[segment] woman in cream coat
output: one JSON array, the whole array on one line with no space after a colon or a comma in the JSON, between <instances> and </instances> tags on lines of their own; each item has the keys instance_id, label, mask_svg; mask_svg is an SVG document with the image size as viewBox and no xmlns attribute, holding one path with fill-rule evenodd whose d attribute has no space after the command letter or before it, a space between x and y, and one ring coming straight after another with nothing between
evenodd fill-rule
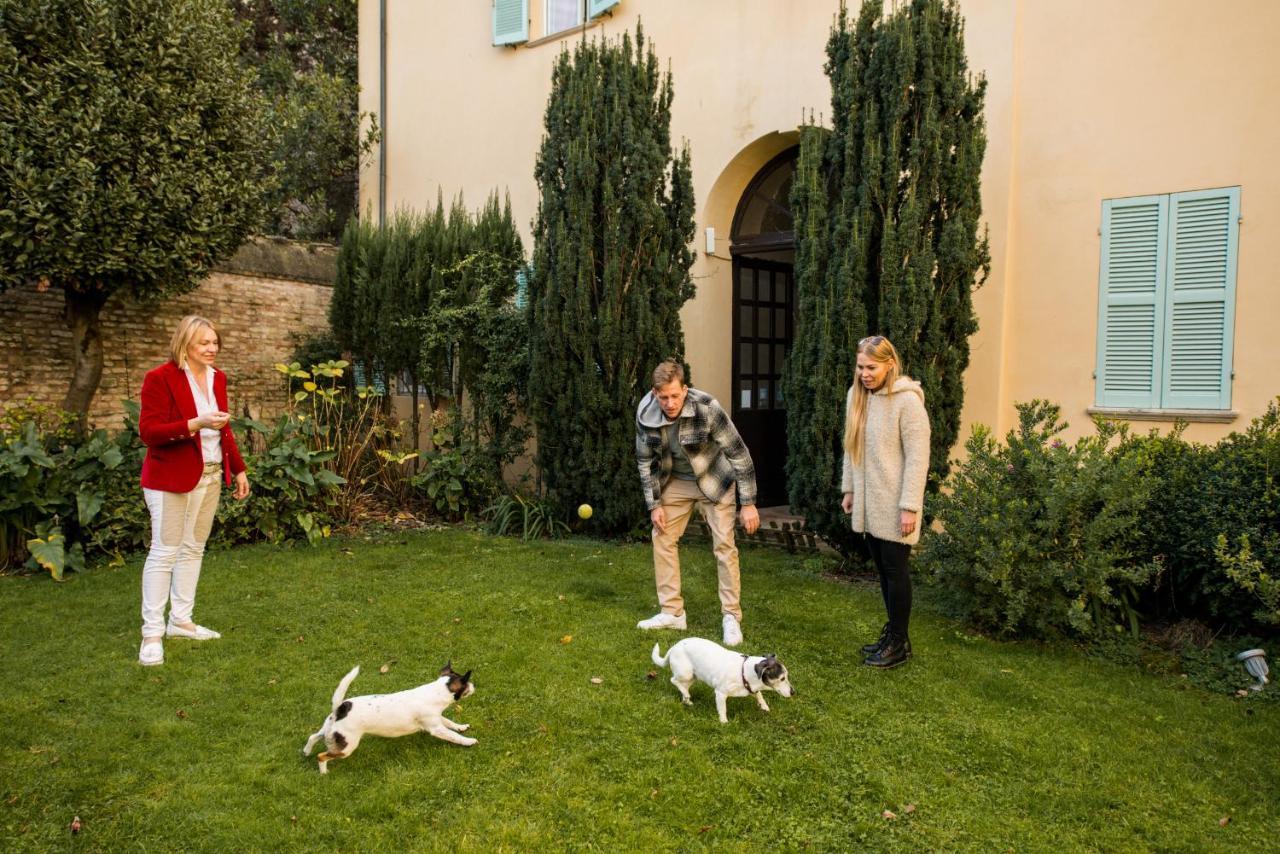
<instances>
[{"instance_id":1,"label":"woman in cream coat","mask_svg":"<svg viewBox=\"0 0 1280 854\"><path fill-rule=\"evenodd\" d=\"M930 429L921 386L901 373L901 363L893 344L881 335L861 339L857 349L856 379L847 396L842 483L842 509L851 515L852 530L862 533L877 568L888 619L877 642L862 647L866 665L887 668L903 663L911 656L908 628L912 599L908 560L912 546L919 541L921 513L929 463Z\"/></svg>"}]
</instances>

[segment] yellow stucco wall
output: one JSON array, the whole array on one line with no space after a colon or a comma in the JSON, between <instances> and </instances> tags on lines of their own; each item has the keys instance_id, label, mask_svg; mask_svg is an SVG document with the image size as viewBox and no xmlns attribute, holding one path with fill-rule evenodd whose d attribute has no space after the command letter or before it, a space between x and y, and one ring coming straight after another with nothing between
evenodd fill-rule
<instances>
[{"instance_id":1,"label":"yellow stucco wall","mask_svg":"<svg viewBox=\"0 0 1280 854\"><path fill-rule=\"evenodd\" d=\"M1208 441L1247 424L1279 389L1280 344L1267 327L1280 319L1280 292L1269 273L1280 252L1280 183L1271 149L1280 138L1280 117L1269 102L1280 83L1280 63L1269 35L1280 31L1280 2L1239 0L1223 5L1187 0L1074 0L1070 3L962 0L969 65L987 76L988 147L983 176L983 202L992 251L992 275L974 297L981 327L973 341L962 436L976 420L1005 431L1013 423L1013 402L1038 397L1059 401L1075 435L1087 430L1096 349L1100 213L1102 199L1233 185L1243 187L1232 404L1241 417L1233 424L1192 424L1189 437ZM730 222L740 194L760 166L790 143L805 111L829 114L829 84L822 70L824 46L837 4L832 0L779 3L774 0L623 0L612 16L586 29L588 39L634 30L638 19L674 77L673 137L691 142L697 201L697 296L682 313L697 384L726 401L730 394ZM515 48L491 47L489 3L387 0L387 208L432 206L439 190L477 206L492 188L508 191L527 246L537 206L533 169L553 63L565 39ZM379 0L361 0L361 109L379 111ZM378 162L375 157L362 178L362 203L377 211ZM542 36L541 0L531 0L531 39ZM716 228L716 252L705 252L706 227Z\"/></svg>"}]
</instances>

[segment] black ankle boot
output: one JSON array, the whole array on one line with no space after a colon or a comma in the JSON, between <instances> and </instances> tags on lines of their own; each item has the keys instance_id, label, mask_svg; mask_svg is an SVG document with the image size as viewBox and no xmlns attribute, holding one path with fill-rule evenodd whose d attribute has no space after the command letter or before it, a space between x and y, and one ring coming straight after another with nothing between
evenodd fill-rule
<instances>
[{"instance_id":1,"label":"black ankle boot","mask_svg":"<svg viewBox=\"0 0 1280 854\"><path fill-rule=\"evenodd\" d=\"M891 632L883 646L864 660L864 664L874 667L886 669L894 667L906 662L911 655L909 638L892 633Z\"/></svg>"},{"instance_id":2,"label":"black ankle boot","mask_svg":"<svg viewBox=\"0 0 1280 854\"><path fill-rule=\"evenodd\" d=\"M879 651L884 645L889 634L889 625L887 622L883 627L878 639L872 643L863 645L860 649L863 655L871 655Z\"/></svg>"}]
</instances>

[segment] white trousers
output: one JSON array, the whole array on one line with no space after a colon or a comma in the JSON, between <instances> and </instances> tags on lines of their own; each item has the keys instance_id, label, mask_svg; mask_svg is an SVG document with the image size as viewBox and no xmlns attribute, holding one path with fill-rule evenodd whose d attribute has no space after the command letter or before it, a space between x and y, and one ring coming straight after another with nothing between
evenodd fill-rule
<instances>
[{"instance_id":1,"label":"white trousers","mask_svg":"<svg viewBox=\"0 0 1280 854\"><path fill-rule=\"evenodd\" d=\"M178 624L191 622L196 590L201 568L205 544L211 531L221 490L222 463L205 464L203 473L195 488L187 493L175 493L143 488L144 498L151 517L152 536L150 548L142 572L142 637L159 637L165 634L165 601L170 605L169 621Z\"/></svg>"}]
</instances>

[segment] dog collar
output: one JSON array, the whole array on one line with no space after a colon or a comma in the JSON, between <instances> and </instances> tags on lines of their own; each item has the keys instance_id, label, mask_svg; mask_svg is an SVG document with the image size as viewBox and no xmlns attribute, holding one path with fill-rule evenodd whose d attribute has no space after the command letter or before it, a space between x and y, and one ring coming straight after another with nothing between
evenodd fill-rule
<instances>
[{"instance_id":1,"label":"dog collar","mask_svg":"<svg viewBox=\"0 0 1280 854\"><path fill-rule=\"evenodd\" d=\"M746 674L746 664L748 659L747 655L743 655L741 674L742 683L749 694L754 694L755 692L750 686Z\"/></svg>"}]
</instances>

